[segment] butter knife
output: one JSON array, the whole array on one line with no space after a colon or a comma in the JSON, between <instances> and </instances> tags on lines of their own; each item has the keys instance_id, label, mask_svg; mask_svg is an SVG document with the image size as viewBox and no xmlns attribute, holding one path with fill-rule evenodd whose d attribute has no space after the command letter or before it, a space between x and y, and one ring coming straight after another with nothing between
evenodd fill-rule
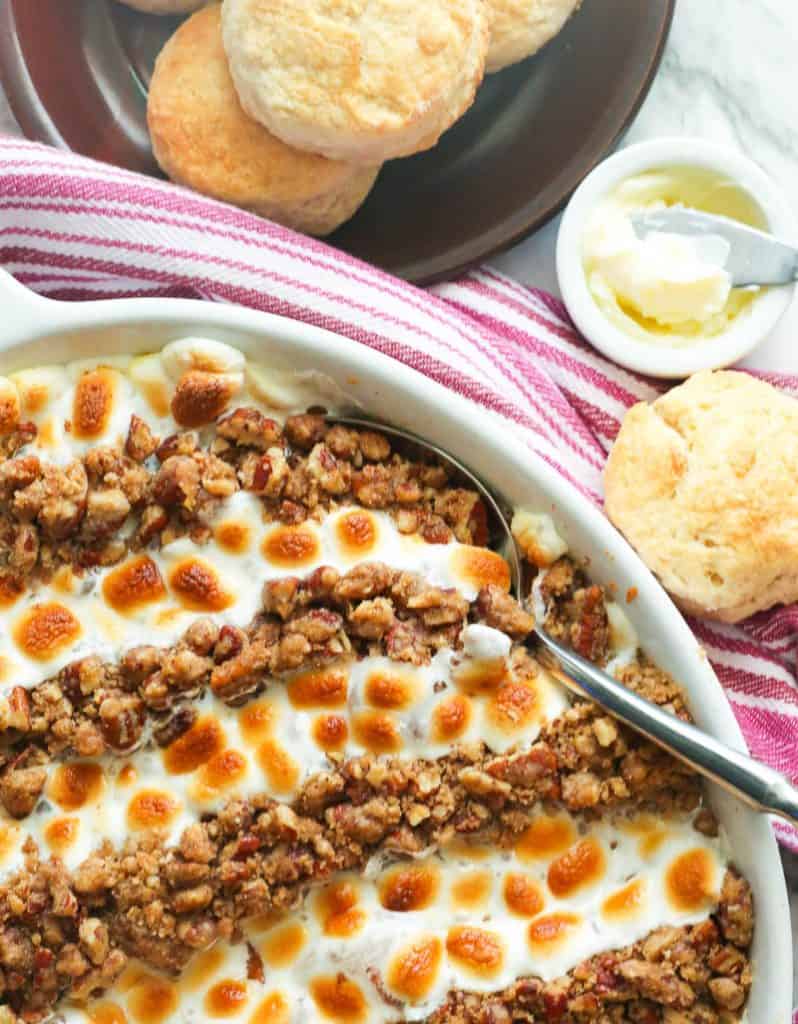
<instances>
[{"instance_id":1,"label":"butter knife","mask_svg":"<svg viewBox=\"0 0 798 1024\"><path fill-rule=\"evenodd\" d=\"M631 214L631 221L636 234L642 239L651 232L665 232L696 238L717 237L728 244L728 254L724 268L731 275L732 287L785 285L798 281L798 248L781 241L769 234L728 218L683 207L673 207L668 209Z\"/></svg>"}]
</instances>

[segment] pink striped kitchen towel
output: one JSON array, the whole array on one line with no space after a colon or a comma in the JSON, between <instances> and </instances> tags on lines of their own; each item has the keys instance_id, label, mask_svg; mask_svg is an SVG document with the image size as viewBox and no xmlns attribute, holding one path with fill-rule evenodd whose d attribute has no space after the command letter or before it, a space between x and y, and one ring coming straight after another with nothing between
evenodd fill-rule
<instances>
[{"instance_id":1,"label":"pink striped kitchen towel","mask_svg":"<svg viewBox=\"0 0 798 1024\"><path fill-rule=\"evenodd\" d=\"M598 355L579 337L558 300L483 268L427 293L314 241L247 214L164 183L16 139L0 140L0 240L3 265L25 284L52 297L75 300L134 295L195 297L242 304L322 326L402 361L487 408L599 506L602 500L601 468L626 410L636 401L656 397L662 385L622 370ZM794 664L798 642L798 606L762 614L737 627L693 620L691 625L710 657L755 756L798 780L798 689ZM798 397L798 377L772 376L772 382ZM798 833L779 823L779 838L798 851Z\"/></svg>"}]
</instances>

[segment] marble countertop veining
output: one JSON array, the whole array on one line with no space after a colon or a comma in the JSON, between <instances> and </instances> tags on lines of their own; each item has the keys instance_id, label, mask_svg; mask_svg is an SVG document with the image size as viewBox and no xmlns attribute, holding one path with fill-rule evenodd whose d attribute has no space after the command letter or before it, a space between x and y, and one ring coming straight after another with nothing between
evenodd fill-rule
<instances>
[{"instance_id":1,"label":"marble countertop veining","mask_svg":"<svg viewBox=\"0 0 798 1024\"><path fill-rule=\"evenodd\" d=\"M677 0L675 20L661 69L642 110L620 145L662 135L696 136L739 147L764 167L787 194L798 217L798 0ZM522 282L558 292L553 264L558 218L524 242L494 260L493 265ZM771 337L746 361L748 365L771 370L798 372L798 301ZM782 854L790 895L794 941L798 949L798 855ZM0 91L0 132L19 134L19 129L4 97ZM798 965L795 961L795 984L798 993Z\"/></svg>"}]
</instances>

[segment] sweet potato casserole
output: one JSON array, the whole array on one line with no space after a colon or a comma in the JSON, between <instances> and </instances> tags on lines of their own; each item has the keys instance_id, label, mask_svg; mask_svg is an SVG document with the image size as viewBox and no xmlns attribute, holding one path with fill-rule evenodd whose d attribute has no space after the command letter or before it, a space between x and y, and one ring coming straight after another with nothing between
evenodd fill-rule
<instances>
[{"instance_id":1,"label":"sweet potato casserole","mask_svg":"<svg viewBox=\"0 0 798 1024\"><path fill-rule=\"evenodd\" d=\"M536 610L552 633L677 715L688 715L678 686L644 657L623 610L573 562L548 516L520 509L512 527L537 576L526 608L509 595L509 566L486 546L486 510L439 465L409 461L379 433L330 425L321 413L339 400L324 382L272 372L218 342L182 338L155 355L24 371L0 382L1 608L0 1020L149 1024L227 1019L255 1024L427 1021L431 1024L504 1024L539 1021L710 1024L740 1020L749 986L753 912L749 886L734 869L694 774L586 702L571 702L527 642Z\"/></svg>"}]
</instances>

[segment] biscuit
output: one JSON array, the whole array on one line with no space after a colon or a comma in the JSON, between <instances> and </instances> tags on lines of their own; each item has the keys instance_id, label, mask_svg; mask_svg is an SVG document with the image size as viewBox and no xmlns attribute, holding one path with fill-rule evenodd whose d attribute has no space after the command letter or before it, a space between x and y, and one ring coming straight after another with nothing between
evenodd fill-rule
<instances>
[{"instance_id":1,"label":"biscuit","mask_svg":"<svg viewBox=\"0 0 798 1024\"><path fill-rule=\"evenodd\" d=\"M170 178L195 190L252 211L287 226L315 235L326 235L352 216L370 191L380 168L343 163L288 147L245 114L238 101L222 46L220 6L211 4L180 25L158 57L150 87L148 103L148 122L153 150L159 165Z\"/></svg>"},{"instance_id":2,"label":"biscuit","mask_svg":"<svg viewBox=\"0 0 798 1024\"><path fill-rule=\"evenodd\" d=\"M650 405L638 404L628 411L607 463L604 477L607 514L684 610L727 622L735 622L774 604L798 601L798 403L765 383L741 372L700 372Z\"/></svg>"},{"instance_id":3,"label":"biscuit","mask_svg":"<svg viewBox=\"0 0 798 1024\"><path fill-rule=\"evenodd\" d=\"M205 4L206 0L119 0L124 4L142 12L156 14L171 15L188 13L196 10Z\"/></svg>"},{"instance_id":4,"label":"biscuit","mask_svg":"<svg viewBox=\"0 0 798 1024\"><path fill-rule=\"evenodd\" d=\"M236 87L244 109L286 143L334 158L373 164L428 149L470 106L483 75L488 39L488 18L484 0L426 0L418 4L403 0L226 0L223 11L224 41Z\"/></svg>"},{"instance_id":5,"label":"biscuit","mask_svg":"<svg viewBox=\"0 0 798 1024\"><path fill-rule=\"evenodd\" d=\"M486 62L486 71L492 73L533 55L558 34L579 4L579 0L487 0L491 29L490 40Z\"/></svg>"}]
</instances>

